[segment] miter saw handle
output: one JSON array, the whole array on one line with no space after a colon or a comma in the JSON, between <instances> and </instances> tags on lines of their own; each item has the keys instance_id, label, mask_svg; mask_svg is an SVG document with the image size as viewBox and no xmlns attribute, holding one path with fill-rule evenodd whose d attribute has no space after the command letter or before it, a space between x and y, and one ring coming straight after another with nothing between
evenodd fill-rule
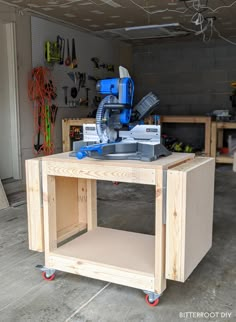
<instances>
[{"instance_id":1,"label":"miter saw handle","mask_svg":"<svg viewBox=\"0 0 236 322\"><path fill-rule=\"evenodd\" d=\"M82 159L88 156L89 154L89 152L94 152L92 151L99 153L97 154L102 154L102 147L110 144L95 144L93 145L81 147L79 153L78 151L76 155L77 157L77 158L81 160Z\"/></svg>"}]
</instances>

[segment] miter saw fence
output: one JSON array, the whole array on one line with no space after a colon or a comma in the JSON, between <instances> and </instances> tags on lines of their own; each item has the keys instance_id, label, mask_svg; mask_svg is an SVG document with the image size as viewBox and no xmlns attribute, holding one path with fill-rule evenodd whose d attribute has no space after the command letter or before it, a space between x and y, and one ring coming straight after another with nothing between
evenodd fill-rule
<instances>
[{"instance_id":1,"label":"miter saw fence","mask_svg":"<svg viewBox=\"0 0 236 322\"><path fill-rule=\"evenodd\" d=\"M81 142L79 145L79 150L76 155L80 160L86 156L98 159L120 159L131 159L147 161L152 161L161 156L166 156L171 154L165 147L160 144L160 125L143 125L143 118L150 114L159 104L159 98L152 92L145 96L132 110L134 90L134 84L127 71L120 68L120 75L125 73L125 77L107 79L98 81L96 88L99 93L105 96L98 106L96 117L96 129L99 139L99 144L89 145Z\"/></svg>"}]
</instances>

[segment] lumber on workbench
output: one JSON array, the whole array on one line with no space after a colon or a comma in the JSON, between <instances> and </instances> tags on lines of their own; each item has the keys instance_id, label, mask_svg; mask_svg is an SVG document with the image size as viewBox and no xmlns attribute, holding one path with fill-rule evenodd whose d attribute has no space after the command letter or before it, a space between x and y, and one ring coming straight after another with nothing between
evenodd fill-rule
<instances>
[{"instance_id":1,"label":"lumber on workbench","mask_svg":"<svg viewBox=\"0 0 236 322\"><path fill-rule=\"evenodd\" d=\"M2 184L1 179L0 180L0 210L4 209L9 207L9 203L7 198L6 195L5 191Z\"/></svg>"}]
</instances>

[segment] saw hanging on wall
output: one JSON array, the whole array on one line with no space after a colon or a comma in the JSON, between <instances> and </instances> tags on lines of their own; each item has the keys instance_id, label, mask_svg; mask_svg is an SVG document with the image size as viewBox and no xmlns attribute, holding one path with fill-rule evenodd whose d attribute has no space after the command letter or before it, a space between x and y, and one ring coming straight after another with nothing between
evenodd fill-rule
<instances>
[{"instance_id":1,"label":"saw hanging on wall","mask_svg":"<svg viewBox=\"0 0 236 322\"><path fill-rule=\"evenodd\" d=\"M76 56L75 40L73 37L72 42L72 59L70 67L73 68L71 69L77 68L78 64L78 62Z\"/></svg>"}]
</instances>

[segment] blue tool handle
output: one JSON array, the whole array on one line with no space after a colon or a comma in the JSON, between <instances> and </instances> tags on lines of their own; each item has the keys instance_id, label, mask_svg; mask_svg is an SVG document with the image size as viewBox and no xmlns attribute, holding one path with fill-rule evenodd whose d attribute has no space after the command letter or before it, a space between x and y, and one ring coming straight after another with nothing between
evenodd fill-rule
<instances>
[{"instance_id":1,"label":"blue tool handle","mask_svg":"<svg viewBox=\"0 0 236 322\"><path fill-rule=\"evenodd\" d=\"M78 151L76 155L77 157L77 158L81 160L82 159L86 157L88 155L86 153L82 151L82 153L80 150L79 153Z\"/></svg>"}]
</instances>

